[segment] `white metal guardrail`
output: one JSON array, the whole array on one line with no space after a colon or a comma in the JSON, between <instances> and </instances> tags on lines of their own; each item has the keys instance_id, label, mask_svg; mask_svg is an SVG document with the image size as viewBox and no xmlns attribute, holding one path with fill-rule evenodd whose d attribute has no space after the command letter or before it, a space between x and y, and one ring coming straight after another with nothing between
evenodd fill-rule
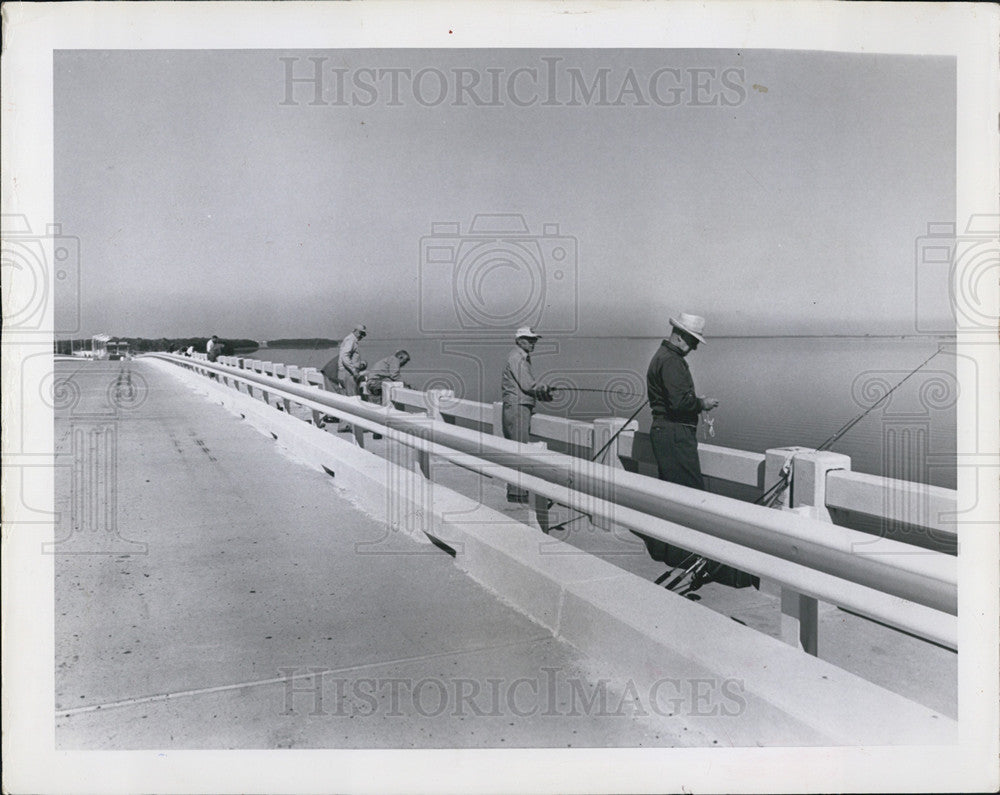
<instances>
[{"instance_id":1,"label":"white metal guardrail","mask_svg":"<svg viewBox=\"0 0 1000 795\"><path fill-rule=\"evenodd\" d=\"M283 375L265 376L262 365L224 358L215 364L196 358L155 353L160 358L213 376L229 385L302 405L314 412L334 413L426 455L435 455L491 477L518 482L539 495L775 581L794 594L843 606L949 647L957 649L957 568L954 556L880 538L877 555L866 554L872 537L795 511L778 511L661 481L588 460L511 441L439 419L451 404L439 394L423 393L424 417L318 389L314 372L288 367ZM735 462L732 474L760 484L760 464L755 454L731 456L720 452L718 461ZM482 422L486 412L459 403L459 410ZM596 422L591 437L599 434Z\"/></svg>"}]
</instances>

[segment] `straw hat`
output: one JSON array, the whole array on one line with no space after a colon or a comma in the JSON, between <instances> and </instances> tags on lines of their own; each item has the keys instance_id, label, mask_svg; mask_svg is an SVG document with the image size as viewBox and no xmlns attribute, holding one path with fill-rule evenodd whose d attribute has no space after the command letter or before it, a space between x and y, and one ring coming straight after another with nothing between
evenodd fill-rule
<instances>
[{"instance_id":1,"label":"straw hat","mask_svg":"<svg viewBox=\"0 0 1000 795\"><path fill-rule=\"evenodd\" d=\"M542 337L536 333L528 326L524 326L519 328L518 328L515 334L515 340L520 338L539 339Z\"/></svg>"},{"instance_id":2,"label":"straw hat","mask_svg":"<svg viewBox=\"0 0 1000 795\"><path fill-rule=\"evenodd\" d=\"M703 333L705 325L705 318L700 316L685 313L681 313L679 319L670 318L669 321L671 325L692 336L702 343L706 343Z\"/></svg>"}]
</instances>

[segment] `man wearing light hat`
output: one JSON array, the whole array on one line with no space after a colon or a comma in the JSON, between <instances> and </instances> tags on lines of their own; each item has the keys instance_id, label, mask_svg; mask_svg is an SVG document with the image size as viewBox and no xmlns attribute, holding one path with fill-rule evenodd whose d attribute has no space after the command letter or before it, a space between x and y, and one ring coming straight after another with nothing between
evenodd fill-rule
<instances>
[{"instance_id":1,"label":"man wearing light hat","mask_svg":"<svg viewBox=\"0 0 1000 795\"><path fill-rule=\"evenodd\" d=\"M553 400L550 387L540 384L533 375L530 356L540 336L527 326L518 328L515 334L515 347L508 356L502 375L502 428L504 437L521 442L529 442L530 421L537 401L549 401ZM528 491L508 483L507 490L507 502L523 503L528 501Z\"/></svg>"},{"instance_id":2,"label":"man wearing light hat","mask_svg":"<svg viewBox=\"0 0 1000 795\"><path fill-rule=\"evenodd\" d=\"M360 395L359 382L364 366L360 354L358 342L365 337L367 332L364 324L358 324L340 343L337 356L329 360L321 369L324 379L325 389L342 395L355 396ZM327 414L322 419L319 427L328 422L335 422L336 418ZM347 424L341 424L339 432L350 432L351 426Z\"/></svg>"},{"instance_id":3,"label":"man wearing light hat","mask_svg":"<svg viewBox=\"0 0 1000 795\"><path fill-rule=\"evenodd\" d=\"M685 356L706 341L703 335L705 318L683 312L677 319L669 318L672 329L669 338L664 340L652 358L647 371L647 389L653 418L650 430L650 439L658 470L659 479L698 489L704 489L696 436L700 413L710 411L719 405L718 399L697 396L691 374ZM666 543L644 536L651 555L656 559L666 559Z\"/></svg>"},{"instance_id":4,"label":"man wearing light hat","mask_svg":"<svg viewBox=\"0 0 1000 795\"><path fill-rule=\"evenodd\" d=\"M367 334L365 325L359 324L354 327L352 332L344 338L339 347L338 362L338 379L346 395L354 396L359 395L358 382L361 371L361 358L359 348L359 343Z\"/></svg>"},{"instance_id":5,"label":"man wearing light hat","mask_svg":"<svg viewBox=\"0 0 1000 795\"><path fill-rule=\"evenodd\" d=\"M670 318L671 336L663 342L652 358L647 371L647 388L653 419L650 436L660 479L703 490L704 485L698 457L696 434L700 413L710 411L719 405L718 399L696 396L693 380L685 356L706 340L703 335L705 318L683 312L677 319Z\"/></svg>"}]
</instances>

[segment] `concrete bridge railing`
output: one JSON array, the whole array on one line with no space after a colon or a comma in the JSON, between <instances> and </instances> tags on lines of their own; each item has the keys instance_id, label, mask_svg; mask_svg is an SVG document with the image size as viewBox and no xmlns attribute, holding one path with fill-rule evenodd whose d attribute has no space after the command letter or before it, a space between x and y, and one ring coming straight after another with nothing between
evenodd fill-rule
<instances>
[{"instance_id":1,"label":"concrete bridge railing","mask_svg":"<svg viewBox=\"0 0 1000 795\"><path fill-rule=\"evenodd\" d=\"M761 454L699 442L699 456L705 477L751 489L755 497L780 479L783 466L791 464L790 486L779 497L779 508L796 511L830 523L843 512L908 526L911 539L930 539L948 550L956 546L954 518L957 508L957 491L853 472L849 456L802 447L776 448ZM384 390L386 404L405 409L427 410L432 404L445 421L467 420L500 436L502 403L485 404L456 398L448 391L434 396L393 383ZM560 444L569 454L587 458L601 450L626 422L616 417L584 422L539 413L532 416L531 433L535 437ZM777 583L764 583L765 589L776 591L781 599L781 631L783 640L816 655L818 646L818 600ZM633 422L633 427L624 429L601 457L603 463L655 476L656 466L648 433L639 432ZM864 552L878 555L879 538L872 536ZM611 530L609 522L595 519L593 525Z\"/></svg>"},{"instance_id":2,"label":"concrete bridge railing","mask_svg":"<svg viewBox=\"0 0 1000 795\"><path fill-rule=\"evenodd\" d=\"M782 588L783 620L788 641L815 653L816 600L839 605L951 648L957 648L957 569L955 555L881 538L829 523L829 500L864 511L877 509L868 492L880 479L851 477L848 457L790 447L761 455L706 446L706 470L759 488L774 481L784 462L793 461L793 479L785 511L776 511L727 497L666 483L629 471L623 465L643 442L634 430L623 432L603 463L548 449L542 443L522 444L495 437L495 407L455 399L443 390L412 394L394 386L384 391L387 403L401 403L419 414L322 391L322 376L308 369L278 366L267 376L262 363L223 357L216 363L170 355L156 355L264 399L298 404L313 412L333 413L348 418L358 433L363 429L383 434L390 445L401 445L417 454L423 478L433 476L426 462L433 455L490 477L517 483L533 492L540 526L547 528L545 501L550 499L593 516L595 520L618 524L774 581ZM594 448L625 422L617 417L588 423L549 417L538 423L538 431L554 433L581 449ZM935 507L951 505L946 489L934 492ZM459 426L459 418L490 428ZM891 495L906 491L897 485L888 485Z\"/></svg>"},{"instance_id":3,"label":"concrete bridge railing","mask_svg":"<svg viewBox=\"0 0 1000 795\"><path fill-rule=\"evenodd\" d=\"M794 502L785 494L784 507L816 508L815 516L830 520L830 510L840 510L897 522L933 532L942 540L955 542L954 516L957 510L957 491L850 471L850 457L830 453L815 461L806 455L815 451L805 447L776 448L763 454L699 442L699 454L703 472L708 478L748 487L760 493L777 480L782 466L790 459L799 465L793 468L793 482L787 493L799 495ZM427 411L449 423L463 420L501 437L501 402L483 403L456 398L447 390L433 390L431 394L390 383L385 390L387 403L404 410ZM546 443L554 442L565 446L570 454L587 457L599 451L624 424L624 420L614 417L587 422L538 413L532 417L531 434ZM623 431L602 461L616 457L627 471L655 475L656 467L648 434L640 431L634 426ZM828 481L828 487L817 490L820 477Z\"/></svg>"}]
</instances>

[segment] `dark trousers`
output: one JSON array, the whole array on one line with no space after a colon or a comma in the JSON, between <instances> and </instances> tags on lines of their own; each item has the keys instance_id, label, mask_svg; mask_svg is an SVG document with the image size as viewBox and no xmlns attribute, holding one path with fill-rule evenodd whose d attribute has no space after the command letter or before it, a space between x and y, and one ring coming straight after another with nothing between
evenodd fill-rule
<instances>
[{"instance_id":1,"label":"dark trousers","mask_svg":"<svg viewBox=\"0 0 1000 795\"><path fill-rule=\"evenodd\" d=\"M706 490L698 456L696 427L654 419L650 432L651 445L657 463L659 479L698 489ZM670 566L677 566L691 557L689 551L646 536L642 536L651 557L656 560L665 562ZM740 588L758 584L758 579L746 573L708 560L708 570L712 579L725 585Z\"/></svg>"},{"instance_id":2,"label":"dark trousers","mask_svg":"<svg viewBox=\"0 0 1000 795\"><path fill-rule=\"evenodd\" d=\"M504 438L522 442L530 442L530 424L533 408L527 405L511 403L504 400L502 410L502 429ZM513 484L507 484L507 491L508 497L517 498L524 498L528 496L528 491Z\"/></svg>"},{"instance_id":3,"label":"dark trousers","mask_svg":"<svg viewBox=\"0 0 1000 795\"><path fill-rule=\"evenodd\" d=\"M657 466L659 479L670 482L702 490L705 488L698 455L697 432L696 427L658 420L653 421L650 431L650 440Z\"/></svg>"},{"instance_id":4,"label":"dark trousers","mask_svg":"<svg viewBox=\"0 0 1000 795\"><path fill-rule=\"evenodd\" d=\"M698 456L696 427L671 422L654 418L650 431L650 439L653 452L657 465L659 479L704 491L705 487ZM641 536L651 557L655 560L666 562L670 565L677 565L688 555L687 551L669 545L665 542L646 536Z\"/></svg>"}]
</instances>

